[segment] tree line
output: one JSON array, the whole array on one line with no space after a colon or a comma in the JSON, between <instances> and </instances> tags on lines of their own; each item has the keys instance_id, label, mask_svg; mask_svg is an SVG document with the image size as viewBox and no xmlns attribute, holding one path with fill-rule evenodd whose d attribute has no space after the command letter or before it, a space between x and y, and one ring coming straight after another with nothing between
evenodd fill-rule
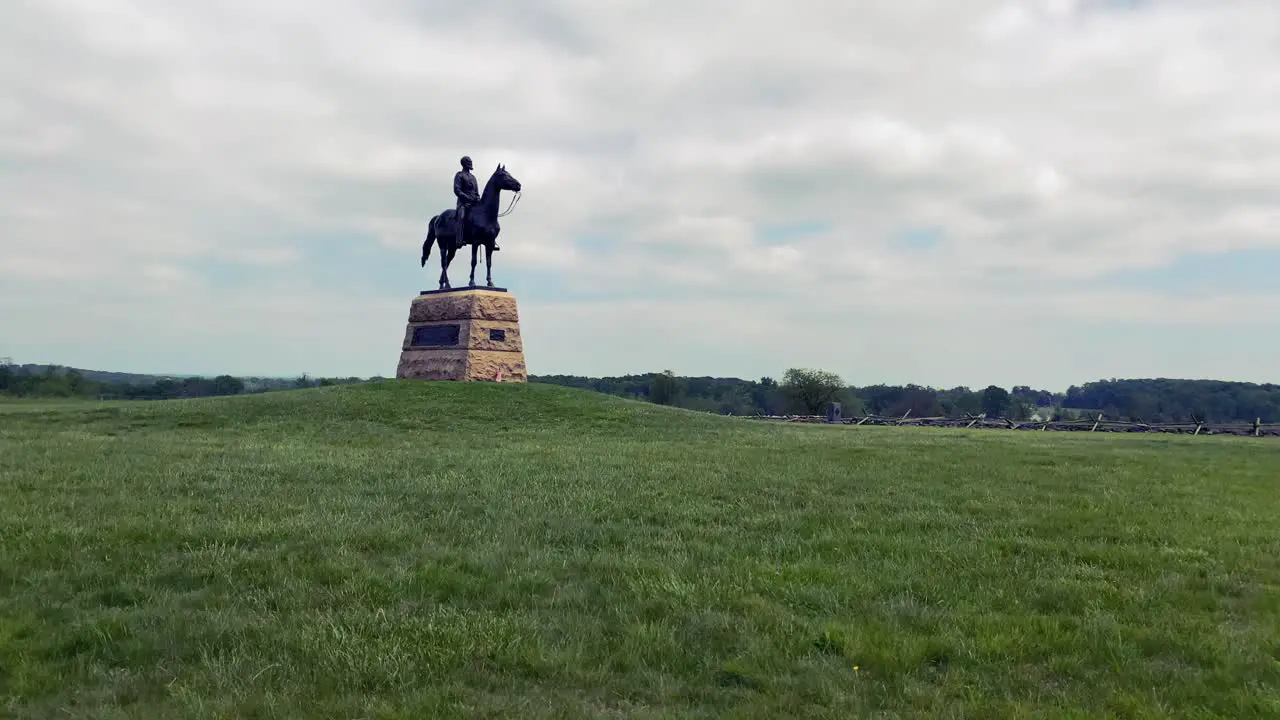
<instances>
[{"instance_id":1,"label":"tree line","mask_svg":"<svg viewBox=\"0 0 1280 720\"><path fill-rule=\"evenodd\" d=\"M313 378L306 374L292 378L238 377L232 375L167 377L93 371L50 365L16 365L6 359L0 359L0 395L33 398L84 398L138 400L184 399L245 394L362 382L367 379L357 377L337 378Z\"/></svg>"},{"instance_id":2,"label":"tree line","mask_svg":"<svg viewBox=\"0 0 1280 720\"><path fill-rule=\"evenodd\" d=\"M824 414L832 402L839 402L844 416L864 415L956 418L984 414L990 418L1064 420L1103 414L1106 418L1142 422L1214 422L1251 421L1280 422L1280 385L1226 381L1170 379L1119 379L1099 380L1057 392L1020 385L1004 388L993 385L976 389L965 387L939 388L917 385L848 385L836 372L792 367L778 380L767 376L755 381L737 378L685 377L666 372L599 378L564 375L531 376L530 381L550 383L702 411L738 415Z\"/></svg>"},{"instance_id":3,"label":"tree line","mask_svg":"<svg viewBox=\"0 0 1280 720\"><path fill-rule=\"evenodd\" d=\"M868 414L895 417L962 417L984 414L992 418L1059 420L1104 414L1105 418L1146 422L1251 422L1259 417L1264 422L1280 422L1280 385L1208 380L1154 379L1115 379L1095 381L1056 392L1023 385L1003 388L997 386L938 388L916 385L849 385L836 373L818 369L790 368L779 378L752 379L678 376L669 371L600 378L566 375L531 375L530 381L566 386L705 412L739 415L824 414L833 401L841 404L844 416ZM294 378L234 377L168 377L94 371L47 365L17 365L0 357L0 396L127 399L179 399L254 393L381 380L381 377L314 378L304 374Z\"/></svg>"}]
</instances>

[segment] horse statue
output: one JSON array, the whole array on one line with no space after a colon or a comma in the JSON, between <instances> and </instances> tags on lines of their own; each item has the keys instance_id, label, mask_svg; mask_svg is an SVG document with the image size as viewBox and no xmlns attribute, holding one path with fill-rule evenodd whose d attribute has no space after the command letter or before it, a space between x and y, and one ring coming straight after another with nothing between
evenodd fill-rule
<instances>
[{"instance_id":1,"label":"horse statue","mask_svg":"<svg viewBox=\"0 0 1280 720\"><path fill-rule=\"evenodd\" d=\"M498 218L509 213L517 200L522 187L520 182L506 171L500 163L486 183L479 201L465 213L463 227L458 227L456 209L448 209L429 219L427 235L423 244L420 266L424 267L429 257L433 243L439 244L442 270L439 280L439 290L451 288L447 274L448 267L458 250L467 245L472 247L470 287L476 287L475 275L479 246L485 246L486 282L488 287L494 287L491 274L491 258L500 230ZM502 189L518 193L507 210L499 214L499 197Z\"/></svg>"}]
</instances>

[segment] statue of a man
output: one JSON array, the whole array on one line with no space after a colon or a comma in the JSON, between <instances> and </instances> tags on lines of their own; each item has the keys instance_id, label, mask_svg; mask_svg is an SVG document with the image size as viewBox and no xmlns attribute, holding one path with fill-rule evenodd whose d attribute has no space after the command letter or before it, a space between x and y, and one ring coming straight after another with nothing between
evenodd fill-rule
<instances>
[{"instance_id":1,"label":"statue of a man","mask_svg":"<svg viewBox=\"0 0 1280 720\"><path fill-rule=\"evenodd\" d=\"M463 156L460 161L462 169L455 174L453 188L456 200L457 233L458 231L457 243L461 247L465 230L465 222L468 212L480 199L477 180L471 172L473 165L470 156ZM499 249L495 243L494 251Z\"/></svg>"}]
</instances>

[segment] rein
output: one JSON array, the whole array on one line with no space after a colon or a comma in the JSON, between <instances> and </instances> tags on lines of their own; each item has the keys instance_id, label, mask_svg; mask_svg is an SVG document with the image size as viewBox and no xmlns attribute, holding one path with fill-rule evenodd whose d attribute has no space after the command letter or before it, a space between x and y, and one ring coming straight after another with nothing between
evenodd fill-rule
<instances>
[{"instance_id":1,"label":"rein","mask_svg":"<svg viewBox=\"0 0 1280 720\"><path fill-rule=\"evenodd\" d=\"M507 209L496 216L498 217L503 217L511 213L521 197L521 192L517 190L514 194Z\"/></svg>"}]
</instances>

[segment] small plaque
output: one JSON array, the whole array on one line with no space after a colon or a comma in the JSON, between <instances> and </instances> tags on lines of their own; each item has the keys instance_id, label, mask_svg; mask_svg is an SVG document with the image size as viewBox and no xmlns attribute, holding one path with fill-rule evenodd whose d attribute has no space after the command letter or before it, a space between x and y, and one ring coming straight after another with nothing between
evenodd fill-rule
<instances>
[{"instance_id":1,"label":"small plaque","mask_svg":"<svg viewBox=\"0 0 1280 720\"><path fill-rule=\"evenodd\" d=\"M500 342L505 341L505 329L489 329L489 339L492 341L496 341Z\"/></svg>"},{"instance_id":2,"label":"small plaque","mask_svg":"<svg viewBox=\"0 0 1280 720\"><path fill-rule=\"evenodd\" d=\"M439 325L421 326L414 329L410 347L441 347L454 346L458 345L460 326L456 324L450 325Z\"/></svg>"}]
</instances>

